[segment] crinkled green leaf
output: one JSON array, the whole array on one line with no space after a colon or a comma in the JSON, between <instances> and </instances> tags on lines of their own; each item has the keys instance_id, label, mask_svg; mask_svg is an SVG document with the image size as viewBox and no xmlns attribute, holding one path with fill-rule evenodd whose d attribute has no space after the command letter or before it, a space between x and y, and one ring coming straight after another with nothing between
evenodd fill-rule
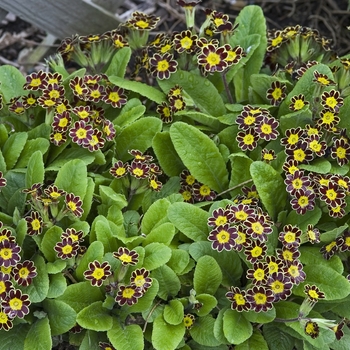
<instances>
[{"instance_id":1,"label":"crinkled green leaf","mask_svg":"<svg viewBox=\"0 0 350 350\"><path fill-rule=\"evenodd\" d=\"M101 333L94 331L90 330L86 330L85 333L80 334L80 338L77 342L77 346L79 346L79 350L85 350L98 349L99 347L100 339L100 335ZM74 345L73 336L74 335L70 334L70 344Z\"/></svg>"},{"instance_id":2,"label":"crinkled green leaf","mask_svg":"<svg viewBox=\"0 0 350 350\"><path fill-rule=\"evenodd\" d=\"M151 117L144 117L144 118L137 120L133 123L128 125L117 135L115 139L116 143L116 158L125 161L133 157L127 152L133 149L137 149L143 152L147 150L152 144L152 140L155 135L161 130L162 126L162 122L159 118Z\"/></svg>"},{"instance_id":3,"label":"crinkled green leaf","mask_svg":"<svg viewBox=\"0 0 350 350\"><path fill-rule=\"evenodd\" d=\"M30 299L32 303L38 303L44 300L47 296L49 288L49 279L44 258L39 255L35 255L35 257L31 259L34 263L37 270L37 277L33 278L32 283L28 286L22 288L23 292L29 295L29 299Z\"/></svg>"},{"instance_id":4,"label":"crinkled green leaf","mask_svg":"<svg viewBox=\"0 0 350 350\"><path fill-rule=\"evenodd\" d=\"M132 91L137 93L141 95L142 96L146 97L150 100L155 102L159 104L164 101L165 97L165 94L153 87L144 83L139 82L137 81L133 81L125 79L115 76L109 76L108 78L110 82L124 89Z\"/></svg>"},{"instance_id":5,"label":"crinkled green leaf","mask_svg":"<svg viewBox=\"0 0 350 350\"><path fill-rule=\"evenodd\" d=\"M171 249L164 244L162 243L155 242L149 244L145 246L145 256L143 264L144 267L149 270L153 270L167 263L169 260L171 256Z\"/></svg>"},{"instance_id":6,"label":"crinkled green leaf","mask_svg":"<svg viewBox=\"0 0 350 350\"><path fill-rule=\"evenodd\" d=\"M131 56L132 50L128 47L123 47L118 50L117 50L112 59L105 73L108 77L113 76L117 76L123 78L125 74L127 65L128 65Z\"/></svg>"},{"instance_id":7,"label":"crinkled green leaf","mask_svg":"<svg viewBox=\"0 0 350 350\"><path fill-rule=\"evenodd\" d=\"M50 144L49 140L48 140L44 138L36 138L38 139L31 140L27 140L27 141L17 162L15 167L18 168L22 168L26 167L30 159L35 151L39 151L43 154L45 154L49 148Z\"/></svg>"},{"instance_id":8,"label":"crinkled green leaf","mask_svg":"<svg viewBox=\"0 0 350 350\"><path fill-rule=\"evenodd\" d=\"M46 317L41 319L36 320L32 325L29 331L26 336L23 350L34 350L32 349L41 350L52 350L52 344L51 331L48 318Z\"/></svg>"},{"instance_id":9,"label":"crinkled green leaf","mask_svg":"<svg viewBox=\"0 0 350 350\"><path fill-rule=\"evenodd\" d=\"M344 298L350 294L350 285L348 280L344 276L332 269L325 265L308 264L304 266L304 272L306 273L307 279L306 281L293 288L293 293L299 296L305 296L304 287L306 283L310 285L316 285L325 295L325 300L335 300Z\"/></svg>"},{"instance_id":10,"label":"crinkled green leaf","mask_svg":"<svg viewBox=\"0 0 350 350\"><path fill-rule=\"evenodd\" d=\"M142 330L139 325L130 325L126 326L122 325L114 318L113 326L107 333L108 338L116 350L140 350L144 349L144 338Z\"/></svg>"},{"instance_id":11,"label":"crinkled green leaf","mask_svg":"<svg viewBox=\"0 0 350 350\"><path fill-rule=\"evenodd\" d=\"M246 100L248 96L249 80L250 76L255 73L258 73L262 67L266 51L267 44L266 27L266 21L261 6L244 6L236 18L235 23L239 25L231 39L230 43L233 47L240 44L244 49L248 56L243 68L240 69L234 78L234 84L238 101ZM254 49L253 54L249 55L250 51ZM237 91L241 92L237 96ZM252 47L258 45L256 48ZM235 86L239 83L238 87Z\"/></svg>"},{"instance_id":12,"label":"crinkled green leaf","mask_svg":"<svg viewBox=\"0 0 350 350\"><path fill-rule=\"evenodd\" d=\"M67 287L67 280L65 276L60 271L59 273L53 274L49 274L49 288L47 296L47 298L53 299L63 295Z\"/></svg>"},{"instance_id":13,"label":"crinkled green leaf","mask_svg":"<svg viewBox=\"0 0 350 350\"><path fill-rule=\"evenodd\" d=\"M104 207L102 208L108 208L115 204L116 208L121 209L127 206L128 203L124 195L119 193L116 193L112 188L108 186L100 185L99 188L102 204Z\"/></svg>"},{"instance_id":14,"label":"crinkled green leaf","mask_svg":"<svg viewBox=\"0 0 350 350\"><path fill-rule=\"evenodd\" d=\"M122 109L120 113L117 118L113 121L114 125L116 125L122 127L122 128L130 124L141 117L142 117L146 110L146 108L141 102L139 99L134 98L132 99L128 100L126 104Z\"/></svg>"},{"instance_id":15,"label":"crinkled green leaf","mask_svg":"<svg viewBox=\"0 0 350 350\"><path fill-rule=\"evenodd\" d=\"M202 316L201 317L206 315L210 313L209 312L216 307L218 302L216 298L213 295L209 294L197 294L196 296L196 300L203 305L197 310L195 310L195 312L198 316Z\"/></svg>"},{"instance_id":16,"label":"crinkled green leaf","mask_svg":"<svg viewBox=\"0 0 350 350\"><path fill-rule=\"evenodd\" d=\"M308 171L322 174L326 174L330 172L332 166L330 162L327 160L323 158L317 158L308 164L300 164L300 168L303 169L308 170Z\"/></svg>"},{"instance_id":17,"label":"crinkled green leaf","mask_svg":"<svg viewBox=\"0 0 350 350\"><path fill-rule=\"evenodd\" d=\"M193 327L189 331L192 338L199 344L203 346L215 347L220 345L221 343L215 338L214 333L214 329L215 319L210 315L197 318L195 323Z\"/></svg>"},{"instance_id":18,"label":"crinkled green leaf","mask_svg":"<svg viewBox=\"0 0 350 350\"><path fill-rule=\"evenodd\" d=\"M283 179L279 173L270 165L264 162L260 161L256 161L251 164L250 169L251 174L253 181L256 186L257 191L261 200L267 211L272 218L276 218L278 213L283 210L286 204L287 196Z\"/></svg>"},{"instance_id":19,"label":"crinkled green leaf","mask_svg":"<svg viewBox=\"0 0 350 350\"><path fill-rule=\"evenodd\" d=\"M207 240L208 234L209 233L207 223L208 217L208 213L202 209L191 204L182 202L178 202L171 205L168 210L168 218L175 226L178 229L183 233L189 238L195 241Z\"/></svg>"},{"instance_id":20,"label":"crinkled green leaf","mask_svg":"<svg viewBox=\"0 0 350 350\"><path fill-rule=\"evenodd\" d=\"M15 165L27 141L28 136L27 133L23 132L18 132L16 133L10 135L10 136L5 143L2 150L2 153L4 157L6 163L7 169L12 169Z\"/></svg>"},{"instance_id":21,"label":"crinkled green leaf","mask_svg":"<svg viewBox=\"0 0 350 350\"><path fill-rule=\"evenodd\" d=\"M189 254L186 250L178 249L174 249L173 248L171 257L167 264L170 267L177 273L175 274L181 275L189 263L190 262L190 258Z\"/></svg>"},{"instance_id":22,"label":"crinkled green leaf","mask_svg":"<svg viewBox=\"0 0 350 350\"><path fill-rule=\"evenodd\" d=\"M94 180L90 177L87 177L87 183L86 192L84 198L82 198L83 202L82 206L83 212L82 216L79 218L82 220L86 220L87 217L89 213L94 200L94 196L95 184Z\"/></svg>"},{"instance_id":23,"label":"crinkled green leaf","mask_svg":"<svg viewBox=\"0 0 350 350\"><path fill-rule=\"evenodd\" d=\"M322 212L320 208L316 206L312 211L308 211L303 215L298 215L296 211L292 210L288 215L286 221L286 223L298 226L301 230L305 232L307 228L308 225L316 225L320 219L321 218Z\"/></svg>"},{"instance_id":24,"label":"crinkled green leaf","mask_svg":"<svg viewBox=\"0 0 350 350\"><path fill-rule=\"evenodd\" d=\"M250 168L251 163L252 164L253 160L243 153L242 152L238 153L234 153L229 156L231 163L231 175L230 179L229 188L234 188L232 187L238 186L238 187L231 191L230 193L233 197L236 195L241 193L242 186L237 185L239 185L250 179L251 179Z\"/></svg>"},{"instance_id":25,"label":"crinkled green leaf","mask_svg":"<svg viewBox=\"0 0 350 350\"><path fill-rule=\"evenodd\" d=\"M117 251L118 249L118 245L116 240L113 234L111 225L108 219L101 215L99 215L95 220L94 228L96 235L97 240L103 244L104 252L104 253Z\"/></svg>"},{"instance_id":26,"label":"crinkled green leaf","mask_svg":"<svg viewBox=\"0 0 350 350\"><path fill-rule=\"evenodd\" d=\"M236 346L236 350L269 350L268 344L267 343L264 337L259 330L255 329L251 337L244 342ZM280 348L277 349L281 350Z\"/></svg>"},{"instance_id":27,"label":"crinkled green leaf","mask_svg":"<svg viewBox=\"0 0 350 350\"><path fill-rule=\"evenodd\" d=\"M65 303L61 301L52 299L46 299L43 303L43 310L47 313L49 320L51 331L52 336L62 334L69 331L76 323L76 313L72 307Z\"/></svg>"},{"instance_id":28,"label":"crinkled green leaf","mask_svg":"<svg viewBox=\"0 0 350 350\"><path fill-rule=\"evenodd\" d=\"M165 305L163 316L165 321L170 324L173 325L177 325L181 323L183 323L184 313L184 307L182 303L178 300L177 299L173 299L172 301L171 299L167 305Z\"/></svg>"},{"instance_id":29,"label":"crinkled green leaf","mask_svg":"<svg viewBox=\"0 0 350 350\"><path fill-rule=\"evenodd\" d=\"M299 304L293 302L287 301L280 301L274 305L276 310L276 316L277 318L286 319L292 319L298 317L300 306Z\"/></svg>"},{"instance_id":30,"label":"crinkled green leaf","mask_svg":"<svg viewBox=\"0 0 350 350\"><path fill-rule=\"evenodd\" d=\"M162 131L157 133L154 137L152 143L152 147L156 155L160 165L165 174L169 176L178 176L185 167L182 161L176 151L170 137L170 133L166 131Z\"/></svg>"},{"instance_id":31,"label":"crinkled green leaf","mask_svg":"<svg viewBox=\"0 0 350 350\"><path fill-rule=\"evenodd\" d=\"M166 94L168 91L177 84L183 88L185 94L189 95L192 99L197 108L199 108L201 112L216 117L224 114L226 110L222 99L217 89L207 78L190 71L185 71L178 69L175 73L171 75L170 79L162 80L158 80L159 85Z\"/></svg>"},{"instance_id":32,"label":"crinkled green leaf","mask_svg":"<svg viewBox=\"0 0 350 350\"><path fill-rule=\"evenodd\" d=\"M214 327L213 329L215 338L221 343L225 344L229 344L229 343L224 334L223 325L223 320L224 314L227 309L228 308L221 308L215 320Z\"/></svg>"},{"instance_id":33,"label":"crinkled green leaf","mask_svg":"<svg viewBox=\"0 0 350 350\"><path fill-rule=\"evenodd\" d=\"M30 188L34 183L43 183L44 181L45 169L44 167L43 156L42 152L38 150L33 153L32 154L28 162L27 169L25 177L26 184L26 188Z\"/></svg>"},{"instance_id":34,"label":"crinkled green leaf","mask_svg":"<svg viewBox=\"0 0 350 350\"><path fill-rule=\"evenodd\" d=\"M252 325L249 321L245 319L243 315L235 310L229 309L225 311L223 318L223 326L224 334L230 343L237 345L242 343L251 337L253 333L253 329Z\"/></svg>"},{"instance_id":35,"label":"crinkled green leaf","mask_svg":"<svg viewBox=\"0 0 350 350\"><path fill-rule=\"evenodd\" d=\"M145 246L150 243L155 242L162 243L168 246L169 246L172 240L175 235L175 227L172 223L168 222L166 222L162 224L153 229L146 237L142 244L144 246Z\"/></svg>"},{"instance_id":36,"label":"crinkled green leaf","mask_svg":"<svg viewBox=\"0 0 350 350\"><path fill-rule=\"evenodd\" d=\"M341 128L350 129L350 122L348 116L350 112L350 96L348 96L344 98L344 102L343 106L339 109L339 115L340 121L338 125Z\"/></svg>"},{"instance_id":37,"label":"crinkled green leaf","mask_svg":"<svg viewBox=\"0 0 350 350\"><path fill-rule=\"evenodd\" d=\"M3 103L9 103L11 98L23 95L26 92L22 89L25 82L25 78L19 69L11 65L2 65L0 68L0 82L1 80L0 90L4 98Z\"/></svg>"},{"instance_id":38,"label":"crinkled green leaf","mask_svg":"<svg viewBox=\"0 0 350 350\"><path fill-rule=\"evenodd\" d=\"M274 320L276 316L276 311L274 307L273 308L265 312L261 312L259 313L254 311L254 310L242 313L242 314L244 317L245 318L252 323L256 323L263 324L268 323Z\"/></svg>"},{"instance_id":39,"label":"crinkled green leaf","mask_svg":"<svg viewBox=\"0 0 350 350\"><path fill-rule=\"evenodd\" d=\"M305 109L304 109L280 116L279 118L280 124L280 128L282 132L282 135L284 135L287 129L295 128L299 127L303 128L308 124L312 124L312 112L307 108Z\"/></svg>"},{"instance_id":40,"label":"crinkled green leaf","mask_svg":"<svg viewBox=\"0 0 350 350\"><path fill-rule=\"evenodd\" d=\"M215 191L220 192L228 188L228 174L225 162L216 144L206 135L195 127L191 125L181 122L175 122L170 129L170 136L176 150L184 164L189 170L192 175L199 181L208 186Z\"/></svg>"},{"instance_id":41,"label":"crinkled green leaf","mask_svg":"<svg viewBox=\"0 0 350 350\"><path fill-rule=\"evenodd\" d=\"M222 281L222 273L220 267L214 258L210 256L206 255L198 259L197 264L195 268L193 281L193 285L195 290L198 295L203 293L210 294L214 295L216 291L220 285Z\"/></svg>"},{"instance_id":42,"label":"crinkled green leaf","mask_svg":"<svg viewBox=\"0 0 350 350\"><path fill-rule=\"evenodd\" d=\"M23 350L24 348L24 343L28 332L30 328L30 326L31 325L22 323L23 324L17 324L16 327L10 329L10 330L6 331L3 329L0 330L0 340L1 338L0 346L0 350ZM16 340L14 343L14 339Z\"/></svg>"},{"instance_id":43,"label":"crinkled green leaf","mask_svg":"<svg viewBox=\"0 0 350 350\"><path fill-rule=\"evenodd\" d=\"M99 288L92 286L90 282L86 281L85 282L81 282L69 285L63 295L55 300L60 300L64 302L70 306L78 313L86 307L97 301L103 301L105 296Z\"/></svg>"},{"instance_id":44,"label":"crinkled green leaf","mask_svg":"<svg viewBox=\"0 0 350 350\"><path fill-rule=\"evenodd\" d=\"M293 350L295 341L294 340L288 333L283 332L280 328L278 324L274 323L268 323L270 324L265 324L263 328L263 334L265 337L265 339L268 344L270 348L270 349L274 347L277 349L282 350Z\"/></svg>"},{"instance_id":45,"label":"crinkled green leaf","mask_svg":"<svg viewBox=\"0 0 350 350\"><path fill-rule=\"evenodd\" d=\"M154 321L153 325L152 338L152 343L153 347L157 350L163 350L165 349L169 350L175 350L182 339L185 333L185 327L183 323L178 324L176 325L172 325L168 323L164 320L163 315L159 315Z\"/></svg>"},{"instance_id":46,"label":"crinkled green leaf","mask_svg":"<svg viewBox=\"0 0 350 350\"><path fill-rule=\"evenodd\" d=\"M151 277L157 280L159 284L159 288L158 295L161 299L166 300L170 297L175 297L181 288L181 284L179 279L175 273L171 268L166 265L163 265L156 269L151 272Z\"/></svg>"},{"instance_id":47,"label":"crinkled green leaf","mask_svg":"<svg viewBox=\"0 0 350 350\"><path fill-rule=\"evenodd\" d=\"M189 250L190 255L197 261L204 255L209 255L214 258L220 267L222 274L222 284L227 287L237 284L241 277L243 272L242 262L239 256L236 252L230 251L225 251L219 252L211 248L211 243L207 241L202 241L200 242L195 242L190 245Z\"/></svg>"},{"instance_id":48,"label":"crinkled green leaf","mask_svg":"<svg viewBox=\"0 0 350 350\"><path fill-rule=\"evenodd\" d=\"M55 246L57 242L61 241L60 237L63 232L62 228L58 226L53 226L48 229L43 238L41 244L41 250L45 257L49 262L54 262L57 258L56 251L54 250L54 246Z\"/></svg>"},{"instance_id":49,"label":"crinkled green leaf","mask_svg":"<svg viewBox=\"0 0 350 350\"><path fill-rule=\"evenodd\" d=\"M169 221L167 216L168 210L170 203L167 199L163 198L156 201L152 204L144 214L141 224L141 232L147 235L154 229L164 223Z\"/></svg>"},{"instance_id":50,"label":"crinkled green leaf","mask_svg":"<svg viewBox=\"0 0 350 350\"><path fill-rule=\"evenodd\" d=\"M222 129L224 127L223 126L219 120L220 119L207 114L195 111L180 111L175 114L178 116L184 116L189 118L200 124L205 125L209 127L214 131L218 131Z\"/></svg>"},{"instance_id":51,"label":"crinkled green leaf","mask_svg":"<svg viewBox=\"0 0 350 350\"><path fill-rule=\"evenodd\" d=\"M103 307L103 301L97 301L82 309L77 315L76 321L79 325L86 329L97 331L107 331L112 328L113 324L113 318L110 314L110 310Z\"/></svg>"},{"instance_id":52,"label":"crinkled green leaf","mask_svg":"<svg viewBox=\"0 0 350 350\"><path fill-rule=\"evenodd\" d=\"M88 270L88 266L91 261L97 260L101 262L104 254L104 246L102 242L98 241L93 241L89 246L87 250L81 259L77 268L76 271L77 278L81 281L85 280L83 275L84 271Z\"/></svg>"},{"instance_id":53,"label":"crinkled green leaf","mask_svg":"<svg viewBox=\"0 0 350 350\"><path fill-rule=\"evenodd\" d=\"M329 260L325 260L320 252L320 248L311 246L302 246L298 248L301 254L299 259L303 264L308 265L322 265L328 269L332 269L341 275L344 271L343 263L340 257L336 255Z\"/></svg>"},{"instance_id":54,"label":"crinkled green leaf","mask_svg":"<svg viewBox=\"0 0 350 350\"><path fill-rule=\"evenodd\" d=\"M55 185L60 189L64 190L68 193L74 193L75 196L79 196L82 200L86 194L87 182L87 168L85 164L82 160L78 159L73 160L69 161L65 164L61 168L58 173L55 181Z\"/></svg>"}]
</instances>

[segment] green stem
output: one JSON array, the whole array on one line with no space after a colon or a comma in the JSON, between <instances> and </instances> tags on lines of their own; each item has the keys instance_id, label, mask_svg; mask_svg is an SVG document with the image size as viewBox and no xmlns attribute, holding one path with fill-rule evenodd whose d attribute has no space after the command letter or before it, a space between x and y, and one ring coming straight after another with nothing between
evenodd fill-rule
<instances>
[{"instance_id":1,"label":"green stem","mask_svg":"<svg viewBox=\"0 0 350 350\"><path fill-rule=\"evenodd\" d=\"M226 77L226 72L223 72L221 76L222 76L222 78L225 89L228 99L229 103L232 104L234 103L233 98L228 85Z\"/></svg>"},{"instance_id":2,"label":"green stem","mask_svg":"<svg viewBox=\"0 0 350 350\"><path fill-rule=\"evenodd\" d=\"M247 184L253 181L252 179L249 179L245 181L228 189L218 194L218 197L231 191L237 188L242 187L242 186Z\"/></svg>"}]
</instances>

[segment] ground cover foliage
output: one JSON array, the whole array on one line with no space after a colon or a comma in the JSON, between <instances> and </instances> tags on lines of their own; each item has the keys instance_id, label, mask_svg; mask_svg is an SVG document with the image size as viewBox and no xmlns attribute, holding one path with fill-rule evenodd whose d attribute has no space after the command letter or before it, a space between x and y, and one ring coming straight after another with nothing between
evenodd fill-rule
<instances>
[{"instance_id":1,"label":"ground cover foliage","mask_svg":"<svg viewBox=\"0 0 350 350\"><path fill-rule=\"evenodd\" d=\"M156 28L159 18L137 12L123 25L111 32L87 36L74 35L61 43L57 54L47 61L50 70L31 73L25 77L14 67L1 65L0 184L0 301L0 349L48 349L70 345L80 349L311 349L345 349L349 343L349 264L350 234L348 222L350 142L347 134L349 105L349 59L332 51L329 41L312 28L297 26L268 32L261 7L245 6L233 24L223 12L207 10L205 23L195 23L195 2L187 3L181 0L177 3L184 10L188 29L171 34L148 35Z\"/></svg>"}]
</instances>

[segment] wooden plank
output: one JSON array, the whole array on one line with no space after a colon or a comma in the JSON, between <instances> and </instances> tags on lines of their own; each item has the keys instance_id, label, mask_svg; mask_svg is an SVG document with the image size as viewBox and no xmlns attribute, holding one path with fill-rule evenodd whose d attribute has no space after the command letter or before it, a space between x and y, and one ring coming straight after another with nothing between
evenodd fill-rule
<instances>
[{"instance_id":1,"label":"wooden plank","mask_svg":"<svg viewBox=\"0 0 350 350\"><path fill-rule=\"evenodd\" d=\"M95 7L81 0L0 0L0 7L18 16L32 24L36 27L41 29L61 39L77 34L82 35L102 33L109 30L115 29L119 23L116 17L99 7Z\"/></svg>"}]
</instances>

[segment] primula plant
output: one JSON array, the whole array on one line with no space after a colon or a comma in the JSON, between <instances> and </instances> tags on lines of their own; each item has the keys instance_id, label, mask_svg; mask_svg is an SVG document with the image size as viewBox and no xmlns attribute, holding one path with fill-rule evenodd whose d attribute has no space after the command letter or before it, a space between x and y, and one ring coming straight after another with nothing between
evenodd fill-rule
<instances>
[{"instance_id":1,"label":"primula plant","mask_svg":"<svg viewBox=\"0 0 350 350\"><path fill-rule=\"evenodd\" d=\"M350 58L338 56L330 47L330 42L313 29L297 25L280 30L267 30L260 6L245 6L233 24L228 15L207 9L203 23L195 23L195 11L198 1L187 2L178 0L186 15L187 28L181 32L152 34L160 18L137 12L118 28L107 33L84 36L75 35L62 41L56 55L47 60L47 71L33 72L25 77L14 67L1 65L0 159L0 349L23 350L75 347L79 349L159 350L222 349L337 350L348 349L350 342L349 214L350 190L349 162L350 158Z\"/></svg>"}]
</instances>

